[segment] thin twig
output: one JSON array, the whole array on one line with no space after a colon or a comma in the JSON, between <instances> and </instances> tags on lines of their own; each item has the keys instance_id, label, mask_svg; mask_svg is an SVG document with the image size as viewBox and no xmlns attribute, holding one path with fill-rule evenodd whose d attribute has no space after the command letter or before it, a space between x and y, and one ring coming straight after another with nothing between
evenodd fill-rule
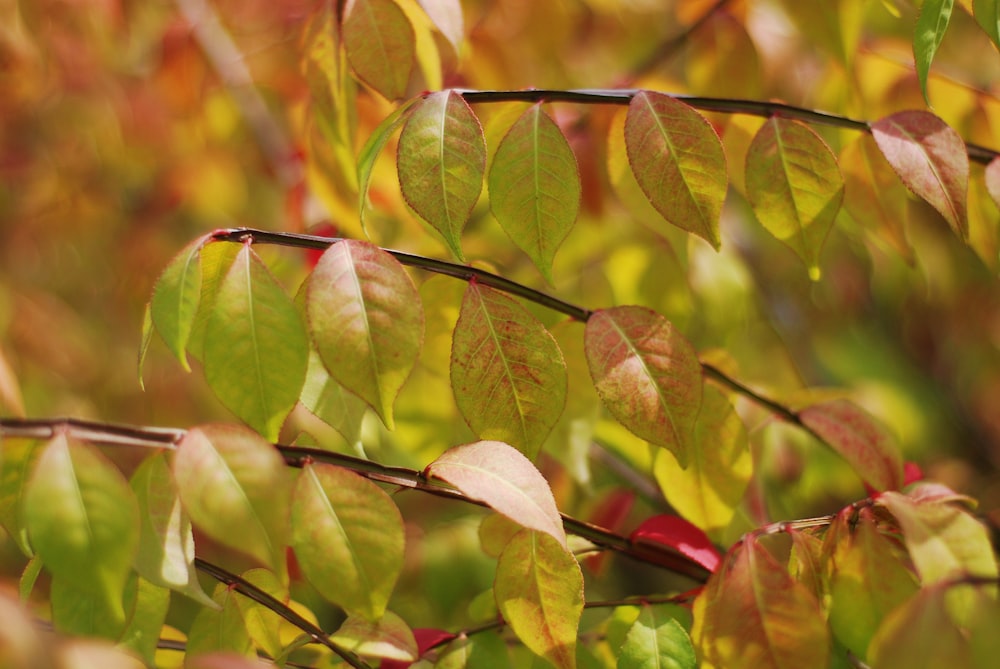
<instances>
[{"instance_id":1,"label":"thin twig","mask_svg":"<svg viewBox=\"0 0 1000 669\"><path fill-rule=\"evenodd\" d=\"M679 33L662 43L648 56L639 64L633 68L627 81L633 81L653 70L661 63L671 57L689 40L692 35L711 19L713 15L724 7L731 0L718 0L714 4L707 8L704 13Z\"/></svg>"}]
</instances>

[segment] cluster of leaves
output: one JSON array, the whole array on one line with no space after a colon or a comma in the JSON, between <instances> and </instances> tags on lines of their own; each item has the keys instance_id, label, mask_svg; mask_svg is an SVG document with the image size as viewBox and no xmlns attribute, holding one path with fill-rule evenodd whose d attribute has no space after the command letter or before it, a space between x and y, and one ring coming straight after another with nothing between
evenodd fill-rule
<instances>
[{"instance_id":1,"label":"cluster of leaves","mask_svg":"<svg viewBox=\"0 0 1000 669\"><path fill-rule=\"evenodd\" d=\"M447 62L463 49L462 9L457 1L355 0L316 10L306 28L306 74L320 90L310 111L328 153L309 147L328 174L311 178L334 212L345 189L357 204L358 231L378 236L369 199L384 200L385 181L397 181L401 201L430 226L460 264L383 248L367 241L234 229L205 234L179 253L160 276L148 305L141 360L157 334L186 370L194 359L219 402L250 428L211 424L184 431L3 419L0 522L29 561L20 579L23 599L44 585L52 623L59 632L113 640L150 664L160 661L175 592L198 607L183 629L186 667L249 666L240 656L264 655L280 666L522 666L536 658L556 667L674 667L910 666L918 659L987 667L996 657L997 565L986 530L972 512L975 502L942 485L915 481L898 446L876 419L849 400L813 394L783 405L736 381L738 364L722 353L702 353L662 311L628 301L591 311L466 262L467 233L486 183L492 217L549 284L559 284L557 256L586 208L585 169L566 122L543 104L627 106L607 123L607 171L625 206L652 207L672 244L689 233L719 250L726 197L737 191L766 231L792 249L818 281L822 246L844 210L913 260L902 221L912 192L981 255L996 254L974 189L1000 202L1000 160L927 111L895 111L870 124L773 103L668 95L649 88L601 91L442 91ZM488 508L477 530L482 553L495 560L490 586L470 607L473 628L443 630L435 619L404 621L399 584L416 543L399 506L405 489ZM744 416L761 409L835 452L869 488L869 497L822 518L763 524L748 510L760 501L751 483L762 478ZM628 534L620 534L632 497L620 496L584 521L560 512L570 496L558 489L558 459L572 472L598 434L616 434L614 449L637 481L651 473L673 514L646 514ZM603 564L580 559L595 551L616 551L678 577L614 600L601 600ZM11 661L81 666L94 658L73 646L44 650L23 614L5 595L0 602L19 623L9 631ZM929 68L949 22L953 3L925 1L914 42L918 79L926 95ZM257 251L266 243L317 250L294 297ZM391 102L355 158L355 122L347 110L378 93ZM826 123L856 134L835 153L818 128ZM383 179L380 156L398 131L395 178ZM993 38L988 18L996 3L975 2L975 17ZM764 116L755 127L701 113ZM320 598L340 612L335 628L322 621ZM475 105L506 104L496 117L482 121ZM442 275L415 283L406 265ZM374 448L386 461L341 455L344 446L362 456ZM109 450L141 452L124 466ZM419 445L407 442L422 426L432 435ZM206 594L199 571L221 582ZM321 437L322 423L339 433L339 442ZM727 3L705 4L707 21ZM394 455L413 467L388 465Z\"/></svg>"}]
</instances>

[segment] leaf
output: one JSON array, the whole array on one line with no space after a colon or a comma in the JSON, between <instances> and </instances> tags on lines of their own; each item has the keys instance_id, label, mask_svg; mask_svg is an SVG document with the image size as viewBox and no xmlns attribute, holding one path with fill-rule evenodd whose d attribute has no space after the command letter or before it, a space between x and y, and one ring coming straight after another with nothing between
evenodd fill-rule
<instances>
[{"instance_id":1,"label":"leaf","mask_svg":"<svg viewBox=\"0 0 1000 669\"><path fill-rule=\"evenodd\" d=\"M998 207L1000 207L1000 155L992 160L985 168L984 177L987 190L991 198Z\"/></svg>"},{"instance_id":2,"label":"leaf","mask_svg":"<svg viewBox=\"0 0 1000 669\"><path fill-rule=\"evenodd\" d=\"M186 371L190 371L186 351L201 295L202 276L200 258L200 250L210 238L210 235L204 235L190 243L172 260L156 282L150 304L150 316L157 331Z\"/></svg>"},{"instance_id":3,"label":"leaf","mask_svg":"<svg viewBox=\"0 0 1000 669\"><path fill-rule=\"evenodd\" d=\"M1000 48L1000 2L997 0L973 0L973 6L974 16L977 22L997 48Z\"/></svg>"},{"instance_id":4,"label":"leaf","mask_svg":"<svg viewBox=\"0 0 1000 669\"><path fill-rule=\"evenodd\" d=\"M671 452L659 451L654 462L654 475L666 499L683 517L707 531L720 530L729 525L743 497L752 475L753 465L746 428L730 402L722 392L712 386L704 386L702 405L695 428L694 440L686 469L681 467Z\"/></svg>"},{"instance_id":5,"label":"leaf","mask_svg":"<svg viewBox=\"0 0 1000 669\"><path fill-rule=\"evenodd\" d=\"M969 163L964 142L956 131L930 112L916 110L898 112L872 123L872 134L879 148L905 185L915 194L927 202L942 215L954 231L965 241L968 237L967 196L969 173Z\"/></svg>"},{"instance_id":6,"label":"leaf","mask_svg":"<svg viewBox=\"0 0 1000 669\"><path fill-rule=\"evenodd\" d=\"M728 186L726 160L721 141L709 122L691 107L667 95L641 90L630 102L625 124L625 138L630 165L640 186L659 213L669 222L708 241L716 249L720 248L719 221Z\"/></svg>"},{"instance_id":7,"label":"leaf","mask_svg":"<svg viewBox=\"0 0 1000 669\"><path fill-rule=\"evenodd\" d=\"M798 413L802 423L848 462L857 474L868 484L878 491L898 489L903 486L903 460L902 455L892 436L869 414L849 400L837 399L804 408Z\"/></svg>"},{"instance_id":8,"label":"leaf","mask_svg":"<svg viewBox=\"0 0 1000 669\"><path fill-rule=\"evenodd\" d=\"M347 390L330 376L317 353L313 350L310 354L307 374L300 398L301 403L314 415L335 429L356 452L364 452L361 440L362 425L367 406L363 400Z\"/></svg>"},{"instance_id":9,"label":"leaf","mask_svg":"<svg viewBox=\"0 0 1000 669\"><path fill-rule=\"evenodd\" d=\"M936 53L943 39L949 23L954 6L954 0L924 0L917 20L913 43L915 66L924 100L930 105L927 89L927 81L931 64Z\"/></svg>"},{"instance_id":10,"label":"leaf","mask_svg":"<svg viewBox=\"0 0 1000 669\"><path fill-rule=\"evenodd\" d=\"M4 439L0 436L0 525L13 540L24 555L29 557L33 555L23 512L26 489L38 458L42 451L39 441Z\"/></svg>"},{"instance_id":11,"label":"leaf","mask_svg":"<svg viewBox=\"0 0 1000 669\"><path fill-rule=\"evenodd\" d=\"M126 626L119 639L120 646L131 651L141 657L147 666L155 666L155 657L160 636L170 604L170 590L153 584L139 576L135 576L134 582L135 596L128 599L133 601Z\"/></svg>"},{"instance_id":12,"label":"leaf","mask_svg":"<svg viewBox=\"0 0 1000 669\"><path fill-rule=\"evenodd\" d=\"M359 218L362 229L366 230L365 223L368 200L368 195L372 172L377 158L393 133L408 119L410 109L423 99L419 98L412 98L399 106L379 124L368 139L358 155L357 164L357 175L359 200L358 205Z\"/></svg>"},{"instance_id":13,"label":"leaf","mask_svg":"<svg viewBox=\"0 0 1000 669\"><path fill-rule=\"evenodd\" d=\"M416 661L418 654L418 647L412 631L400 617L390 611L386 611L378 621L372 621L357 617L349 616L339 629L331 635L331 640L338 645L362 656L410 662Z\"/></svg>"},{"instance_id":14,"label":"leaf","mask_svg":"<svg viewBox=\"0 0 1000 669\"><path fill-rule=\"evenodd\" d=\"M497 148L489 173L489 188L491 209L498 222L513 242L529 256L548 281L552 283L552 265L556 252L576 221L580 206L582 189L576 157L559 127L541 108L539 103L528 108L509 129Z\"/></svg>"},{"instance_id":15,"label":"leaf","mask_svg":"<svg viewBox=\"0 0 1000 669\"><path fill-rule=\"evenodd\" d=\"M75 636L87 636L116 641L124 630L126 623L125 611L122 600L110 601L101 593L97 592L92 588L79 585L62 576L52 576L49 595L53 626L58 633ZM134 602L127 602L130 607Z\"/></svg>"},{"instance_id":16,"label":"leaf","mask_svg":"<svg viewBox=\"0 0 1000 669\"><path fill-rule=\"evenodd\" d=\"M25 412L23 399L17 378L1 348L0 349L0 415L16 417L25 417Z\"/></svg>"},{"instance_id":17,"label":"leaf","mask_svg":"<svg viewBox=\"0 0 1000 669\"><path fill-rule=\"evenodd\" d=\"M843 196L844 182L832 151L814 131L803 123L774 116L763 124L751 143L746 156L746 190L753 209L764 228L791 248L806 264L813 279L819 279L818 261L821 249L838 213Z\"/></svg>"},{"instance_id":18,"label":"leaf","mask_svg":"<svg viewBox=\"0 0 1000 669\"><path fill-rule=\"evenodd\" d=\"M497 441L481 441L449 449L426 468L426 474L445 480L471 498L484 502L487 506L525 527L548 534L564 547L567 541L561 518L549 485L530 460L511 446Z\"/></svg>"},{"instance_id":19,"label":"leaf","mask_svg":"<svg viewBox=\"0 0 1000 669\"><path fill-rule=\"evenodd\" d=\"M153 584L173 589L204 605L212 606L212 601L202 589L197 577L197 571L194 565L195 549L191 521L181 504L174 481L164 455L160 453L146 459L133 474L130 484L138 502L140 526L138 550L134 563L137 572Z\"/></svg>"},{"instance_id":20,"label":"leaf","mask_svg":"<svg viewBox=\"0 0 1000 669\"><path fill-rule=\"evenodd\" d=\"M393 0L346 0L343 11L342 37L348 58L357 75L366 83L388 99L393 100L403 97L406 91L415 58L415 37L413 28L404 11Z\"/></svg>"},{"instance_id":21,"label":"leaf","mask_svg":"<svg viewBox=\"0 0 1000 669\"><path fill-rule=\"evenodd\" d=\"M219 583L215 588L212 599L216 604L214 608L204 607L199 610L192 623L187 635L185 658L185 666L198 655L221 652L233 653L248 657L253 656L253 646L240 610L236 602L237 593L224 584Z\"/></svg>"},{"instance_id":22,"label":"leaf","mask_svg":"<svg viewBox=\"0 0 1000 669\"><path fill-rule=\"evenodd\" d=\"M446 647L434 665L435 669L510 669L510 663L507 646L504 639L497 633L488 631L470 636L458 638Z\"/></svg>"},{"instance_id":23,"label":"leaf","mask_svg":"<svg viewBox=\"0 0 1000 669\"><path fill-rule=\"evenodd\" d=\"M617 669L696 669L697 661L690 637L673 616L667 614L668 608L656 606L642 605L637 619L628 631L623 645L618 655Z\"/></svg>"},{"instance_id":24,"label":"leaf","mask_svg":"<svg viewBox=\"0 0 1000 669\"><path fill-rule=\"evenodd\" d=\"M442 91L427 96L413 108L400 136L397 151L397 168L401 190L408 204L439 233L457 258L464 259L460 245L461 233L480 195L485 168L486 148L482 128L477 117L462 97L454 91Z\"/></svg>"},{"instance_id":25,"label":"leaf","mask_svg":"<svg viewBox=\"0 0 1000 669\"><path fill-rule=\"evenodd\" d=\"M375 484L348 470L324 464L311 464L304 467L298 477L293 494L291 511L292 545L304 574L322 596L342 608L350 615L377 621L384 612L403 565L404 549L404 531L402 518L393 500Z\"/></svg>"},{"instance_id":26,"label":"leaf","mask_svg":"<svg viewBox=\"0 0 1000 669\"><path fill-rule=\"evenodd\" d=\"M288 519L288 484L284 461L273 446L245 428L220 425L206 425L189 430L179 444L171 466L181 501L195 526L221 544L251 556L281 575L284 571L285 548Z\"/></svg>"},{"instance_id":27,"label":"leaf","mask_svg":"<svg viewBox=\"0 0 1000 669\"><path fill-rule=\"evenodd\" d=\"M870 665L882 669L908 669L912 667L974 667L971 656L968 640L948 614L945 599L948 591L942 583L935 587L923 588L887 616L872 638L869 654Z\"/></svg>"},{"instance_id":28,"label":"leaf","mask_svg":"<svg viewBox=\"0 0 1000 669\"><path fill-rule=\"evenodd\" d=\"M191 330L188 343L188 351L198 360L204 361L205 335L208 322L212 317L217 296L223 281L242 249L241 245L225 242L207 243L200 251L200 259L202 280L201 291L198 308Z\"/></svg>"},{"instance_id":29,"label":"leaf","mask_svg":"<svg viewBox=\"0 0 1000 669\"><path fill-rule=\"evenodd\" d=\"M435 26L450 44L457 55L461 49L464 38L464 24L461 4L459 0L419 0L420 5L431 19Z\"/></svg>"},{"instance_id":30,"label":"leaf","mask_svg":"<svg viewBox=\"0 0 1000 669\"><path fill-rule=\"evenodd\" d=\"M412 630L417 646L417 658L421 658L425 654L432 648L442 646L447 642L456 638L455 634L442 630L431 628L420 628ZM406 669L411 666L411 662L383 659L380 665L379 669Z\"/></svg>"},{"instance_id":31,"label":"leaf","mask_svg":"<svg viewBox=\"0 0 1000 669\"><path fill-rule=\"evenodd\" d=\"M457 406L478 438L506 442L514 447L533 460L559 418L565 405L567 389L566 364L555 340L542 324L516 301L499 291L470 281L465 293L454 334L450 368L452 385Z\"/></svg>"},{"instance_id":32,"label":"leaf","mask_svg":"<svg viewBox=\"0 0 1000 669\"><path fill-rule=\"evenodd\" d=\"M247 424L270 440L276 440L282 424L294 406L305 380L309 347L305 328L294 304L249 245L244 245L220 285L205 332L205 374L209 385L222 403Z\"/></svg>"},{"instance_id":33,"label":"leaf","mask_svg":"<svg viewBox=\"0 0 1000 669\"><path fill-rule=\"evenodd\" d=\"M367 242L344 240L330 247L322 256L308 281L307 308L310 332L318 352L331 376L374 408L388 428L393 428L393 402L414 365L422 343L424 320L419 294L402 266L388 253Z\"/></svg>"},{"instance_id":34,"label":"leaf","mask_svg":"<svg viewBox=\"0 0 1000 669\"><path fill-rule=\"evenodd\" d=\"M139 534L138 512L135 499L122 474L93 446L69 441L65 434L57 434L45 447L38 460L25 493L23 513L31 544L49 571L56 577L99 598L104 609L123 621L122 597L135 553Z\"/></svg>"},{"instance_id":35,"label":"leaf","mask_svg":"<svg viewBox=\"0 0 1000 669\"><path fill-rule=\"evenodd\" d=\"M796 669L802 667L825 668L829 661L829 633L817 600L802 584L792 579L788 573L757 540L751 537L731 550L695 601L692 637L700 658L715 667L729 669Z\"/></svg>"},{"instance_id":36,"label":"leaf","mask_svg":"<svg viewBox=\"0 0 1000 669\"><path fill-rule=\"evenodd\" d=\"M572 668L576 666L575 659L577 632L583 608L583 576L575 559L562 544L546 533L525 529L514 536L498 560L494 588L494 593L498 607L518 639L530 650L560 668Z\"/></svg>"},{"instance_id":37,"label":"leaf","mask_svg":"<svg viewBox=\"0 0 1000 669\"><path fill-rule=\"evenodd\" d=\"M671 547L700 565L710 572L714 572L718 567L721 556L707 535L700 529L691 523L677 516L664 514L647 518L630 535L629 539L633 544L645 542L666 545Z\"/></svg>"},{"instance_id":38,"label":"leaf","mask_svg":"<svg viewBox=\"0 0 1000 669\"><path fill-rule=\"evenodd\" d=\"M694 435L694 426L702 401L702 376L700 364L692 347L669 321L652 310L635 306L622 306L596 311L586 323L585 336L585 350L594 384L605 405L616 419L637 436L671 451L683 467L687 465Z\"/></svg>"},{"instance_id":39,"label":"leaf","mask_svg":"<svg viewBox=\"0 0 1000 669\"><path fill-rule=\"evenodd\" d=\"M284 650L284 644L280 636L280 629L284 619L279 614L262 604L248 597L236 597L235 602L240 612L248 634L255 646L259 648L272 657L278 657ZM283 604L287 605L289 600L288 590L270 570L256 567L241 574L241 578Z\"/></svg>"}]
</instances>

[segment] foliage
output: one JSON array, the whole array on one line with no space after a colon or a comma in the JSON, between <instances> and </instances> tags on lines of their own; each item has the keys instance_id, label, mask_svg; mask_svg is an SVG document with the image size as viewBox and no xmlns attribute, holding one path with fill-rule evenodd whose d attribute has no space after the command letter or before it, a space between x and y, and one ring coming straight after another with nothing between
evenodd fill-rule
<instances>
[{"instance_id":1,"label":"foliage","mask_svg":"<svg viewBox=\"0 0 1000 669\"><path fill-rule=\"evenodd\" d=\"M102 4L48 16L46 6L9 2L0 38L11 81L1 149L12 176L0 190L2 248L0 398L0 523L6 532L4 567L18 585L1 591L3 666L252 667L255 655L287 667L812 667L993 666L999 573L988 527L1000 445L996 421L1000 157L989 145L1000 109L989 88L999 72L996 2L786 2L548 3L369 0L233 4L180 0L172 8ZM140 343L82 320L117 291L134 326L148 297ZM147 400L135 399L94 370L137 349ZM87 279L73 274L68 256L94 263ZM93 247L49 246L70 241L76 225ZM32 289L40 267L57 278ZM903 65L893 45L913 45ZM178 421L187 429L138 426Z\"/></svg>"}]
</instances>

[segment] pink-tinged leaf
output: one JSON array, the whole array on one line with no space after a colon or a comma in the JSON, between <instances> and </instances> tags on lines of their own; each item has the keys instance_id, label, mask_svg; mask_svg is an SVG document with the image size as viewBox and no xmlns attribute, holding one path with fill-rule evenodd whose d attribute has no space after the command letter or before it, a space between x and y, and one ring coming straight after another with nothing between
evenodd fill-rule
<instances>
[{"instance_id":1,"label":"pink-tinged leaf","mask_svg":"<svg viewBox=\"0 0 1000 669\"><path fill-rule=\"evenodd\" d=\"M721 559L721 555L706 534L701 529L681 517L669 515L656 515L645 520L630 534L630 541L635 544L645 542L670 546L711 572L716 570Z\"/></svg>"},{"instance_id":2,"label":"pink-tinged leaf","mask_svg":"<svg viewBox=\"0 0 1000 669\"><path fill-rule=\"evenodd\" d=\"M877 497L877 503L890 511L901 526L904 541L924 586L969 575L988 578L997 578L998 569L987 530L972 514L960 506L944 501L919 501L901 493L890 491Z\"/></svg>"},{"instance_id":3,"label":"pink-tinged leaf","mask_svg":"<svg viewBox=\"0 0 1000 669\"><path fill-rule=\"evenodd\" d=\"M977 500L967 495L960 493L941 483L918 481L906 493L909 498L915 502L921 504L930 502L945 503L960 503L970 510L975 510L978 505Z\"/></svg>"},{"instance_id":4,"label":"pink-tinged leaf","mask_svg":"<svg viewBox=\"0 0 1000 669\"><path fill-rule=\"evenodd\" d=\"M428 651L456 638L455 634L443 630L432 628L414 628L412 632L417 644L417 658L421 657ZM407 669L413 663L403 661L384 659L380 665L380 669Z\"/></svg>"},{"instance_id":5,"label":"pink-tinged leaf","mask_svg":"<svg viewBox=\"0 0 1000 669\"><path fill-rule=\"evenodd\" d=\"M903 468L904 474L904 478L903 485L905 486L922 481L924 478L924 474L922 469L918 463L911 461L906 461Z\"/></svg>"},{"instance_id":6,"label":"pink-tinged leaf","mask_svg":"<svg viewBox=\"0 0 1000 669\"><path fill-rule=\"evenodd\" d=\"M207 234L188 244L170 263L160 276L155 285L150 304L150 316L157 331L186 371L190 371L186 351L201 295L202 275L200 257L201 249L209 238Z\"/></svg>"},{"instance_id":7,"label":"pink-tinged leaf","mask_svg":"<svg viewBox=\"0 0 1000 669\"><path fill-rule=\"evenodd\" d=\"M878 491L900 489L903 484L903 459L900 450L887 430L869 414L849 400L839 399L807 407L798 413L803 424L817 435L847 461L863 480Z\"/></svg>"},{"instance_id":8,"label":"pink-tinged leaf","mask_svg":"<svg viewBox=\"0 0 1000 669\"><path fill-rule=\"evenodd\" d=\"M692 637L701 662L722 669L794 669L809 667L821 669L829 665L830 635L819 603L805 586L791 578L787 570L756 540L752 538L732 548L694 603Z\"/></svg>"},{"instance_id":9,"label":"pink-tinged leaf","mask_svg":"<svg viewBox=\"0 0 1000 669\"><path fill-rule=\"evenodd\" d=\"M667 95L642 90L631 100L625 124L625 140L630 164L640 186L658 212L671 224L702 237L716 249L720 247L719 221L728 186L726 159L721 141L709 122L691 107Z\"/></svg>"},{"instance_id":10,"label":"pink-tinged leaf","mask_svg":"<svg viewBox=\"0 0 1000 669\"><path fill-rule=\"evenodd\" d=\"M997 48L1000 48L1000 1L996 0L973 0L973 6L974 16L977 22Z\"/></svg>"},{"instance_id":11,"label":"pink-tinged leaf","mask_svg":"<svg viewBox=\"0 0 1000 669\"><path fill-rule=\"evenodd\" d=\"M92 445L69 441L64 434L57 434L44 448L37 460L30 480L24 492L23 515L31 545L50 573L89 593L102 603L102 610L112 612L119 620L124 621L122 598L136 551L139 534L138 508L134 495L119 470Z\"/></svg>"},{"instance_id":12,"label":"pink-tinged leaf","mask_svg":"<svg viewBox=\"0 0 1000 669\"><path fill-rule=\"evenodd\" d=\"M450 368L452 385L457 406L478 438L507 442L533 460L563 411L567 389L567 373L562 354L554 338L537 319L516 301L499 291L471 281L466 290L454 334Z\"/></svg>"},{"instance_id":13,"label":"pink-tinged leaf","mask_svg":"<svg viewBox=\"0 0 1000 669\"><path fill-rule=\"evenodd\" d=\"M439 233L456 257L463 259L460 243L461 234L480 195L485 168L486 146L482 128L476 115L462 97L454 91L441 91L427 96L412 109L400 136L397 153L397 168L401 190L408 204Z\"/></svg>"},{"instance_id":14,"label":"pink-tinged leaf","mask_svg":"<svg viewBox=\"0 0 1000 669\"><path fill-rule=\"evenodd\" d=\"M556 252L575 222L580 208L582 187L576 158L561 130L541 108L539 103L527 109L508 131L498 146L489 172L489 191L491 208L500 225L515 244L526 252L548 281L552 281L551 269Z\"/></svg>"},{"instance_id":15,"label":"pink-tinged leaf","mask_svg":"<svg viewBox=\"0 0 1000 669\"><path fill-rule=\"evenodd\" d=\"M288 483L284 460L273 446L251 431L238 427L222 425L208 425L189 430L180 443L173 459L172 469L182 503L195 526L221 544L254 557L280 574L284 572L286 536L288 531Z\"/></svg>"},{"instance_id":16,"label":"pink-tinged leaf","mask_svg":"<svg viewBox=\"0 0 1000 669\"><path fill-rule=\"evenodd\" d=\"M954 5L954 0L924 0L919 13L913 40L914 62L924 100L930 105L927 89L927 81L932 61L943 39L949 24Z\"/></svg>"},{"instance_id":17,"label":"pink-tinged leaf","mask_svg":"<svg viewBox=\"0 0 1000 669\"><path fill-rule=\"evenodd\" d=\"M574 669L576 665L576 643L579 623L583 608L583 577L577 561L566 548L547 534L526 529L514 536L498 560L494 590L494 595L499 609L518 639L531 651L561 669Z\"/></svg>"},{"instance_id":18,"label":"pink-tinged leaf","mask_svg":"<svg viewBox=\"0 0 1000 669\"><path fill-rule=\"evenodd\" d=\"M418 0L420 5L440 32L454 49L455 54L459 54L464 38L464 20L460 0Z\"/></svg>"},{"instance_id":19,"label":"pink-tinged leaf","mask_svg":"<svg viewBox=\"0 0 1000 669\"><path fill-rule=\"evenodd\" d=\"M872 123L872 134L881 151L906 186L940 213L956 233L964 240L968 238L967 196L969 175L969 163L964 142L957 132L932 113L920 110L899 112Z\"/></svg>"},{"instance_id":20,"label":"pink-tinged leaf","mask_svg":"<svg viewBox=\"0 0 1000 669\"><path fill-rule=\"evenodd\" d=\"M205 331L204 350L205 376L214 393L235 415L268 439L275 440L284 421L295 405L306 375L309 345L304 323L293 302L249 245L244 245L219 286Z\"/></svg>"},{"instance_id":21,"label":"pink-tinged leaf","mask_svg":"<svg viewBox=\"0 0 1000 669\"><path fill-rule=\"evenodd\" d=\"M868 656L869 665L881 669L910 669L914 667L963 667L971 669L985 669L989 666L995 666L996 656L992 657L990 664L973 664L970 644L965 632L958 627L949 612L949 590L943 583L936 586L923 588L914 596L891 612L881 624L871 641ZM995 638L995 629L989 633Z\"/></svg>"},{"instance_id":22,"label":"pink-tinged leaf","mask_svg":"<svg viewBox=\"0 0 1000 669\"><path fill-rule=\"evenodd\" d=\"M996 157L985 167L984 176L987 191L995 204L1000 208L1000 157Z\"/></svg>"},{"instance_id":23,"label":"pink-tinged leaf","mask_svg":"<svg viewBox=\"0 0 1000 669\"><path fill-rule=\"evenodd\" d=\"M491 508L521 525L551 535L561 546L566 546L566 535L551 489L542 475L524 455L509 445L498 441L482 441L451 448L426 468L426 474L445 480L471 498L482 501Z\"/></svg>"},{"instance_id":24,"label":"pink-tinged leaf","mask_svg":"<svg viewBox=\"0 0 1000 669\"><path fill-rule=\"evenodd\" d=\"M308 281L307 310L311 335L319 354L332 377L375 409L388 428L393 428L393 402L415 363L422 343L424 320L419 294L402 266L388 253L367 242L347 240L337 243L325 252Z\"/></svg>"},{"instance_id":25,"label":"pink-tinged leaf","mask_svg":"<svg viewBox=\"0 0 1000 669\"><path fill-rule=\"evenodd\" d=\"M702 372L695 351L683 336L664 317L649 309L635 306L622 306L598 311L587 321L585 333L585 350L594 384L605 405L618 421L639 437L670 450L683 467L687 465L694 436L694 427L702 402Z\"/></svg>"},{"instance_id":26,"label":"pink-tinged leaf","mask_svg":"<svg viewBox=\"0 0 1000 669\"><path fill-rule=\"evenodd\" d=\"M339 629L331 635L331 640L338 645L364 657L379 658L404 662L412 662L416 660L419 653L416 640L409 626L398 615L386 610L379 620L374 622L366 619L349 616Z\"/></svg>"},{"instance_id":27,"label":"pink-tinged leaf","mask_svg":"<svg viewBox=\"0 0 1000 669\"><path fill-rule=\"evenodd\" d=\"M757 132L747 152L745 174L747 195L757 217L765 229L792 249L806 264L813 279L819 279L818 263L822 247L838 213L843 198L844 182L834 154L822 139L809 126L797 121L772 116Z\"/></svg>"},{"instance_id":28,"label":"pink-tinged leaf","mask_svg":"<svg viewBox=\"0 0 1000 669\"><path fill-rule=\"evenodd\" d=\"M394 502L380 487L351 471L325 464L313 464L303 468L296 483L291 506L291 542L303 572L320 594L352 615L375 621L383 615L402 568L405 542L402 518Z\"/></svg>"},{"instance_id":29,"label":"pink-tinged leaf","mask_svg":"<svg viewBox=\"0 0 1000 669\"><path fill-rule=\"evenodd\" d=\"M393 0L347 0L344 6L342 31L344 46L349 60L354 70L361 79L389 100L395 100L405 95L416 54L416 40L413 27L405 13Z\"/></svg>"},{"instance_id":30,"label":"pink-tinged leaf","mask_svg":"<svg viewBox=\"0 0 1000 669\"><path fill-rule=\"evenodd\" d=\"M686 469L681 467L671 453L663 451L657 454L654 464L654 474L664 496L680 515L707 531L720 530L729 525L743 497L752 475L753 463L749 447L747 431L741 419L725 395L713 386L705 385L702 405L695 428L695 436Z\"/></svg>"}]
</instances>

